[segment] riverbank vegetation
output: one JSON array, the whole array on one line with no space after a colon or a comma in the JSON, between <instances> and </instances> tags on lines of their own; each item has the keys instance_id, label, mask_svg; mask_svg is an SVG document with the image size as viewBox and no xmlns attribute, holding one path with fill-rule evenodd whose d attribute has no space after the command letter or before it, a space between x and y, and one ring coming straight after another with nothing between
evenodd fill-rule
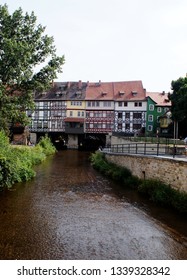
<instances>
[{"instance_id":1,"label":"riverbank vegetation","mask_svg":"<svg viewBox=\"0 0 187 280\"><path fill-rule=\"evenodd\" d=\"M35 171L33 170L33 166L40 163L45 160L48 155L54 154L56 150L47 136L41 138L40 142L34 147L28 146L14 146L9 144L9 140L5 133L0 131L0 190L6 188L10 188L14 183L29 180L35 176Z\"/></svg>"},{"instance_id":2,"label":"riverbank vegetation","mask_svg":"<svg viewBox=\"0 0 187 280\"><path fill-rule=\"evenodd\" d=\"M107 161L104 154L97 152L91 155L91 162L94 168L96 169L109 178L117 182L119 182L126 188L133 188L142 194L155 203L172 208L183 214L187 214L187 194L184 192L180 192L174 189L162 182L158 180L151 180L153 179L145 180L140 179L137 177L132 175L131 171L129 169L121 167Z\"/></svg>"}]
</instances>

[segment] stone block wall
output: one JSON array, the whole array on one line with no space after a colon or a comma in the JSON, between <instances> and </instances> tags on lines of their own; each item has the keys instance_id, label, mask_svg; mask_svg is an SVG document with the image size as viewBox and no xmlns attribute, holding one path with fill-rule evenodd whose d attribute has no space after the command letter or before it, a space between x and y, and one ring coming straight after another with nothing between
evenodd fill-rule
<instances>
[{"instance_id":1,"label":"stone block wall","mask_svg":"<svg viewBox=\"0 0 187 280\"><path fill-rule=\"evenodd\" d=\"M106 159L111 162L115 163L117 165L128 168L132 173L134 175L142 179L156 179L168 184L172 187L178 190L187 192L187 161L182 161L175 159L161 158L152 156L136 155L108 154L106 152Z\"/></svg>"}]
</instances>

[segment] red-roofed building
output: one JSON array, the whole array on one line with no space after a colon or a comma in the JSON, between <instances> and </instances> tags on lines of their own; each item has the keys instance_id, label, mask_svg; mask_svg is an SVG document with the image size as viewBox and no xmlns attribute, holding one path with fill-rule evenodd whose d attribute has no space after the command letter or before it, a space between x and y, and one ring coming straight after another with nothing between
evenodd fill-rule
<instances>
[{"instance_id":1,"label":"red-roofed building","mask_svg":"<svg viewBox=\"0 0 187 280\"><path fill-rule=\"evenodd\" d=\"M58 82L54 83L49 91L41 93L35 93L35 102L36 106L34 112L28 112L31 118L30 132L37 134L37 138L41 135L48 133L56 140L60 139L72 147L76 147L83 146L88 139L93 140L105 144L106 134L121 133L128 135L136 134L144 131L149 134L154 134L158 126L157 120L171 105L166 94L162 93L147 93L143 86L142 81L136 81L108 82L97 82L93 83L79 81L77 82Z\"/></svg>"},{"instance_id":2,"label":"red-roofed building","mask_svg":"<svg viewBox=\"0 0 187 280\"><path fill-rule=\"evenodd\" d=\"M86 104L85 132L88 133L102 133L106 134L112 132L114 127L114 96L113 83L104 83L100 81L97 83L88 83L87 85L85 98Z\"/></svg>"},{"instance_id":3,"label":"red-roofed building","mask_svg":"<svg viewBox=\"0 0 187 280\"><path fill-rule=\"evenodd\" d=\"M113 132L135 133L139 131L145 127L146 115L146 94L141 81L113 82L103 82L99 81L98 83L89 83L86 90L86 98L85 96L86 104L86 133L108 133Z\"/></svg>"},{"instance_id":4,"label":"red-roofed building","mask_svg":"<svg viewBox=\"0 0 187 280\"><path fill-rule=\"evenodd\" d=\"M114 131L117 132L122 132L127 134L137 133L145 129L146 123L146 92L143 86L141 81L128 81L126 82L117 82L113 83L114 97L115 105L114 110L115 114Z\"/></svg>"}]
</instances>

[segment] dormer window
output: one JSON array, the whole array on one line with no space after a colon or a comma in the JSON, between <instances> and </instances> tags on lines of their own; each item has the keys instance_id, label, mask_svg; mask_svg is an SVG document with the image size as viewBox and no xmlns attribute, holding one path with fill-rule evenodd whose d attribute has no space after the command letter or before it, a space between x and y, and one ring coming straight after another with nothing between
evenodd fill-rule
<instances>
[{"instance_id":1,"label":"dormer window","mask_svg":"<svg viewBox=\"0 0 187 280\"><path fill-rule=\"evenodd\" d=\"M78 97L80 97L82 93L81 91L78 91L74 94Z\"/></svg>"},{"instance_id":2,"label":"dormer window","mask_svg":"<svg viewBox=\"0 0 187 280\"><path fill-rule=\"evenodd\" d=\"M101 94L102 96L106 96L107 94L107 92L102 92Z\"/></svg>"},{"instance_id":3,"label":"dormer window","mask_svg":"<svg viewBox=\"0 0 187 280\"><path fill-rule=\"evenodd\" d=\"M137 95L137 91L132 91L132 95L135 96Z\"/></svg>"},{"instance_id":4,"label":"dormer window","mask_svg":"<svg viewBox=\"0 0 187 280\"><path fill-rule=\"evenodd\" d=\"M63 94L62 93L61 91L60 91L58 91L54 94L58 97Z\"/></svg>"},{"instance_id":5,"label":"dormer window","mask_svg":"<svg viewBox=\"0 0 187 280\"><path fill-rule=\"evenodd\" d=\"M123 91L119 91L119 95L121 96L125 94L125 92Z\"/></svg>"}]
</instances>

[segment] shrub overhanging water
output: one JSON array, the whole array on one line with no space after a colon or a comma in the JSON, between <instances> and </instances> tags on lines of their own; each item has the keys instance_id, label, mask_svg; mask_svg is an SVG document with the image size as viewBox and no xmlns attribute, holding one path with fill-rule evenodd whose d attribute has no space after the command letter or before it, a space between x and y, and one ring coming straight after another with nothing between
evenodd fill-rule
<instances>
[{"instance_id":1,"label":"shrub overhanging water","mask_svg":"<svg viewBox=\"0 0 187 280\"><path fill-rule=\"evenodd\" d=\"M35 173L33 169L33 166L40 163L45 160L48 155L54 154L56 150L47 136L41 138L40 142L36 146L32 147L24 146L13 146L9 144L9 140L7 136L0 130L0 189L7 188L11 187L14 183L29 180L35 176Z\"/></svg>"}]
</instances>

